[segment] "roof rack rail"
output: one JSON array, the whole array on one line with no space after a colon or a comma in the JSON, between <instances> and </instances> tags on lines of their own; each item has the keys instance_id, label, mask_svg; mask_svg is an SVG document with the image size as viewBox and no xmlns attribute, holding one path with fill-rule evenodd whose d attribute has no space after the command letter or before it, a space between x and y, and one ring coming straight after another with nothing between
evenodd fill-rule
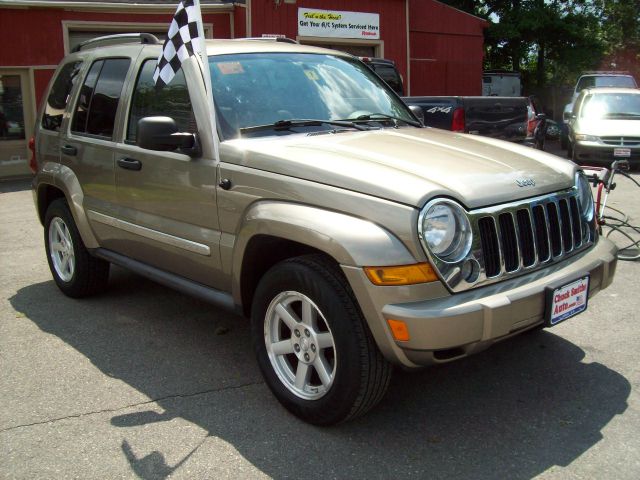
<instances>
[{"instance_id":1,"label":"roof rack rail","mask_svg":"<svg viewBox=\"0 0 640 480\"><path fill-rule=\"evenodd\" d=\"M249 40L272 41L285 43L298 44L300 43L295 40L290 38L284 37L247 37L243 38L237 38L234 40Z\"/></svg>"},{"instance_id":2,"label":"roof rack rail","mask_svg":"<svg viewBox=\"0 0 640 480\"><path fill-rule=\"evenodd\" d=\"M72 52L79 52L84 48L90 46L97 46L101 43L108 43L120 40L122 41L117 43L127 43L136 40L143 44L161 44L160 40L154 35L147 33L124 33L122 34L117 34L104 36L91 39L83 42L79 44L72 49Z\"/></svg>"},{"instance_id":3,"label":"roof rack rail","mask_svg":"<svg viewBox=\"0 0 640 480\"><path fill-rule=\"evenodd\" d=\"M631 71L621 70L594 70L590 71L585 71L580 75L631 75Z\"/></svg>"}]
</instances>

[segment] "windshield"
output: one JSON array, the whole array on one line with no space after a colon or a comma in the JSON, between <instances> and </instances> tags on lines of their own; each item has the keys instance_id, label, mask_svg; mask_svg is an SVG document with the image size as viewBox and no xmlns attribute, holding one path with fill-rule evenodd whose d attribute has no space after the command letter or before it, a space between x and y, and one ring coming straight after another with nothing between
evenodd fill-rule
<instances>
[{"instance_id":1,"label":"windshield","mask_svg":"<svg viewBox=\"0 0 640 480\"><path fill-rule=\"evenodd\" d=\"M401 101L378 77L359 61L331 55L296 53L253 53L245 54L210 56L209 61L215 106L224 139L239 137L241 129L291 120L309 119L325 121L346 120L366 120L379 126L384 115L408 122L416 121ZM337 127L317 123L303 126L314 130L333 129ZM261 134L273 134L273 131L265 131ZM277 134L289 133L278 129Z\"/></svg>"},{"instance_id":2,"label":"windshield","mask_svg":"<svg viewBox=\"0 0 640 480\"><path fill-rule=\"evenodd\" d=\"M640 118L640 94L600 93L587 96L584 100L581 115L582 118Z\"/></svg>"}]
</instances>

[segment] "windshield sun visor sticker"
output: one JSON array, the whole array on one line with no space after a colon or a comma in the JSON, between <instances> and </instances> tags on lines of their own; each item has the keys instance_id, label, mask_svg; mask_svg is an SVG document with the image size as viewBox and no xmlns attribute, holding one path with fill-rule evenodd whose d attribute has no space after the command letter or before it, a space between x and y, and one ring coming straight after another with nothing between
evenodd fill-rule
<instances>
[{"instance_id":1,"label":"windshield sun visor sticker","mask_svg":"<svg viewBox=\"0 0 640 480\"><path fill-rule=\"evenodd\" d=\"M228 75L241 74L245 73L245 72L241 63L236 61L231 62L222 62L217 64L219 71L224 75Z\"/></svg>"}]
</instances>

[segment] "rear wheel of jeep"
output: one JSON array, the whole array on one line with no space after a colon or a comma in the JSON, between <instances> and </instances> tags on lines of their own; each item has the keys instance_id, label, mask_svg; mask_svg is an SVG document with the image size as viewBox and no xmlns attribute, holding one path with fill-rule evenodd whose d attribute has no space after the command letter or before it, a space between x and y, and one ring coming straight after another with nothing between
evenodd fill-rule
<instances>
[{"instance_id":1,"label":"rear wheel of jeep","mask_svg":"<svg viewBox=\"0 0 640 480\"><path fill-rule=\"evenodd\" d=\"M267 384L277 398L290 412L308 422L319 425L329 425L348 420L365 413L380 401L388 386L392 369L377 348L346 280L337 266L321 255L311 255L283 261L267 272L260 282L252 306L252 337L259 365Z\"/></svg>"},{"instance_id":2,"label":"rear wheel of jeep","mask_svg":"<svg viewBox=\"0 0 640 480\"><path fill-rule=\"evenodd\" d=\"M83 243L65 199L57 199L51 203L46 212L45 219L44 240L48 263L52 274L57 285L65 294L71 297L83 297L103 291L107 284L110 264L103 260L91 256Z\"/></svg>"}]
</instances>

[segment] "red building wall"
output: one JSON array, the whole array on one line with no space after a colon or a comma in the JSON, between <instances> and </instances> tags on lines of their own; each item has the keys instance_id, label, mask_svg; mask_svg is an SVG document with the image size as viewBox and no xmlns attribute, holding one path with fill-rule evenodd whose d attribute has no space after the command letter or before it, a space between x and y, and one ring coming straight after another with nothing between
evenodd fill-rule
<instances>
[{"instance_id":1,"label":"red building wall","mask_svg":"<svg viewBox=\"0 0 640 480\"><path fill-rule=\"evenodd\" d=\"M0 30L1 66L56 66L64 56L63 21L88 21L140 23L166 23L168 28L174 12L157 14L115 13L77 12L60 9L3 9L1 12L3 19ZM231 38L231 15L227 12L203 15L203 22L213 24L213 35L219 38ZM38 105L42 95L53 73L53 69L45 68L34 71L36 101Z\"/></svg>"},{"instance_id":2,"label":"red building wall","mask_svg":"<svg viewBox=\"0 0 640 480\"><path fill-rule=\"evenodd\" d=\"M487 24L484 20L454 9L434 0L410 0L409 30L410 40L411 95L482 95L483 42L483 31Z\"/></svg>"},{"instance_id":3,"label":"red building wall","mask_svg":"<svg viewBox=\"0 0 640 480\"><path fill-rule=\"evenodd\" d=\"M406 5L405 0L300 0L294 4L281 3L278 7L273 0L252 0L251 4L252 36L260 36L264 34L283 34L290 38L296 38L298 31L298 8L315 8L325 10L350 11L368 13L378 13L380 17L380 28L381 38L384 42L384 56L395 61L398 69L405 79L407 78L406 11Z\"/></svg>"},{"instance_id":4,"label":"red building wall","mask_svg":"<svg viewBox=\"0 0 640 480\"><path fill-rule=\"evenodd\" d=\"M395 61L412 95L472 95L481 93L484 21L446 6L434 0L300 0L293 4L281 2L277 5L273 0L251 0L249 13L245 7L236 6L233 12L204 13L204 22L213 24L213 34L217 39L246 36L246 17L250 14L252 37L267 34L283 34L294 39L298 34L297 16L299 7L347 11L376 13L380 15L381 38L384 42L384 56ZM2 9L2 24L0 30L0 65L34 67L34 87L38 104L53 72L52 67L58 64L64 54L63 21L150 23L162 23L168 25L174 12L156 13L68 11L56 8L29 8L25 9ZM409 6L409 31L407 32L407 1ZM407 52L407 34L411 51Z\"/></svg>"}]
</instances>

